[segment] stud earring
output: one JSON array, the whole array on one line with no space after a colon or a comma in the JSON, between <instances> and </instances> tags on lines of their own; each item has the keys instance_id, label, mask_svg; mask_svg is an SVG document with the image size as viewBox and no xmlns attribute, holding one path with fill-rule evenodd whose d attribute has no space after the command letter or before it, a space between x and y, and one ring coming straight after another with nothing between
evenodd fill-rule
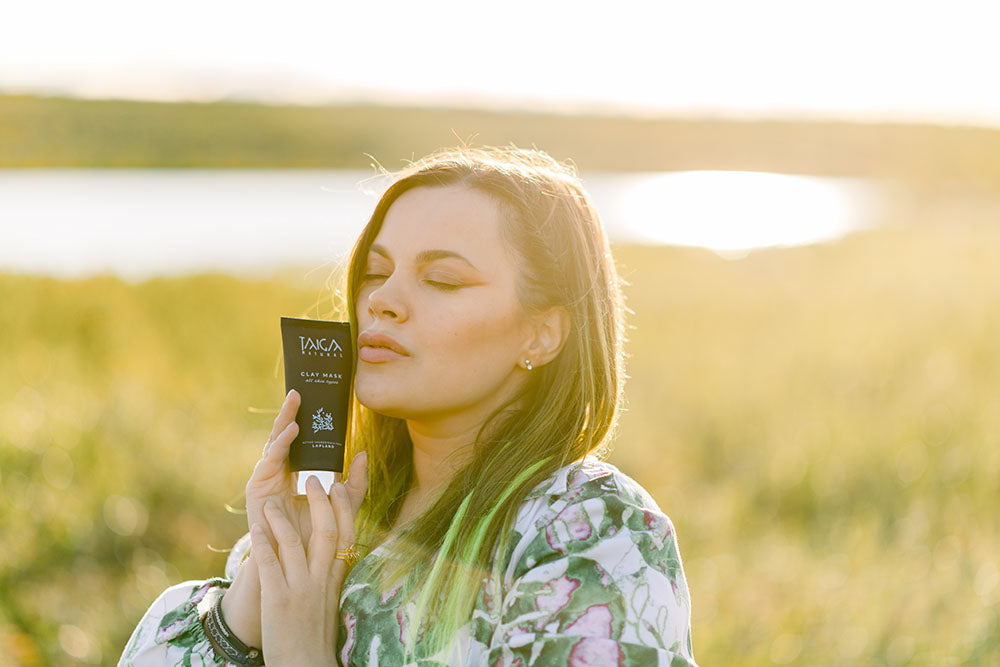
<instances>
[{"instance_id":1,"label":"stud earring","mask_svg":"<svg viewBox=\"0 0 1000 667\"><path fill-rule=\"evenodd\" d=\"M530 359L525 359L524 363L525 367L529 371L533 369L533 367L532 363Z\"/></svg>"}]
</instances>

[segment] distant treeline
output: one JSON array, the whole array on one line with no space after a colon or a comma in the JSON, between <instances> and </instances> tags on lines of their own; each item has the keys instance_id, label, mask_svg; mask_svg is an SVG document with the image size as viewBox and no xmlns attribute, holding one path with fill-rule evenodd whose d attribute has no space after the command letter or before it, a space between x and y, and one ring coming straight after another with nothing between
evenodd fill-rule
<instances>
[{"instance_id":1,"label":"distant treeline","mask_svg":"<svg viewBox=\"0 0 1000 667\"><path fill-rule=\"evenodd\" d=\"M1000 130L973 127L837 122L618 117L368 105L309 107L227 102L209 103L160 103L0 95L0 167L179 167L368 168L373 158L390 170L439 147L467 142L473 145L513 144L543 149L558 159L572 159L581 169L623 171L707 169L751 170L896 179L923 187L1000 192Z\"/></svg>"}]
</instances>

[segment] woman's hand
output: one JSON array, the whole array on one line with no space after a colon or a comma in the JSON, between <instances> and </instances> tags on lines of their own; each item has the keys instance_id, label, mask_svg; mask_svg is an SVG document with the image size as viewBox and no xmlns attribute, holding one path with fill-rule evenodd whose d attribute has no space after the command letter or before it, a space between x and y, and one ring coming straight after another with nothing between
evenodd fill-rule
<instances>
[{"instance_id":1,"label":"woman's hand","mask_svg":"<svg viewBox=\"0 0 1000 667\"><path fill-rule=\"evenodd\" d=\"M327 497L317 479L310 478L306 485L312 531L306 546L299 532L279 505L268 499L263 508L265 524L254 523L251 529L252 557L257 563L261 585L261 627L265 664L274 667L297 665L336 665L336 651L340 594L347 569L346 562L335 558L336 551L348 549L355 542L354 513L346 486L337 480ZM267 531L274 536L274 543L267 538Z\"/></svg>"},{"instance_id":2,"label":"woman's hand","mask_svg":"<svg viewBox=\"0 0 1000 667\"><path fill-rule=\"evenodd\" d=\"M266 502L271 501L283 512L304 542L309 541L312 528L309 505L304 497L296 495L296 484L288 463L289 447L299 431L295 418L302 397L292 389L285 398L262 453L246 486L246 501L248 528L257 523L273 543L273 537L263 511ZM256 562L251 558L245 562L223 601L223 614L232 631L245 643L254 646L261 646L261 617L260 584ZM352 460L346 488L352 512L355 516L367 489L366 455L362 452ZM342 476L337 472L334 479L339 482Z\"/></svg>"},{"instance_id":3,"label":"woman's hand","mask_svg":"<svg viewBox=\"0 0 1000 667\"><path fill-rule=\"evenodd\" d=\"M278 504L293 520L298 530L308 532L308 522L301 517L302 509L309 511L303 502L296 502L294 480L287 461L288 448L298 432L295 416L301 401L299 393L291 389L286 396L261 455L245 488L248 529L255 523L262 526L267 526L263 512L264 503L270 500ZM261 609L260 584L256 561L251 558L244 562L232 584L222 600L222 611L227 623L236 636L250 646L261 647Z\"/></svg>"},{"instance_id":4,"label":"woman's hand","mask_svg":"<svg viewBox=\"0 0 1000 667\"><path fill-rule=\"evenodd\" d=\"M273 540L263 514L264 504L268 501L275 503L290 519L305 541L309 538L308 508L301 498L296 501L296 489L294 477L289 468L288 455L290 445L299 432L295 417L302 399L297 391L291 389L286 396L262 453L245 488L248 529L255 523L264 528L269 538Z\"/></svg>"},{"instance_id":5,"label":"woman's hand","mask_svg":"<svg viewBox=\"0 0 1000 667\"><path fill-rule=\"evenodd\" d=\"M269 438L245 488L248 528L256 523L262 526L269 538L273 540L263 514L263 508L266 501L272 501L283 511L304 541L308 541L310 529L310 510L305 497L296 494L296 482L289 466L288 457L290 445L299 432L295 417L301 402L300 394L292 388L288 393L274 422ZM360 453L351 462L346 488L352 512L356 515L367 489L367 470L361 469L355 473L355 465L365 461L364 453ZM342 479L342 473L334 473L334 480L339 483Z\"/></svg>"}]
</instances>

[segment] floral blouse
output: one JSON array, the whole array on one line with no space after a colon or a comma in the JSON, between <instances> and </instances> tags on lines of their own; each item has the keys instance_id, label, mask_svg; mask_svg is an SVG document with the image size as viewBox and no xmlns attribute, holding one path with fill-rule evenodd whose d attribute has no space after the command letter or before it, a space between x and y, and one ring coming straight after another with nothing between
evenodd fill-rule
<instances>
[{"instance_id":1,"label":"floral blouse","mask_svg":"<svg viewBox=\"0 0 1000 667\"><path fill-rule=\"evenodd\" d=\"M560 469L527 495L517 515L511 548L503 554L498 577L486 577L470 621L457 632L448 648L435 656L421 655L418 642L415 656L404 655L404 637L416 594L402 585L380 591L372 574L377 560L388 556L386 543L376 548L351 570L342 587L337 659L344 665L384 666L475 665L505 666L592 665L694 666L690 629L690 600L672 524L649 494L637 483L610 464L591 456ZM230 556L224 578L185 582L169 588L155 600L134 631L120 659L119 666L186 665L222 665L205 636L199 617L230 584L249 541L245 536Z\"/></svg>"}]
</instances>

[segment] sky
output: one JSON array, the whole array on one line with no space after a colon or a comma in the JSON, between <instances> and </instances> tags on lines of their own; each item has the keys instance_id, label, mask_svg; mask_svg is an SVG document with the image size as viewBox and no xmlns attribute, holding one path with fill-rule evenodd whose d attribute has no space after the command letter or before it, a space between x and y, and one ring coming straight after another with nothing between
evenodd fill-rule
<instances>
[{"instance_id":1,"label":"sky","mask_svg":"<svg viewBox=\"0 0 1000 667\"><path fill-rule=\"evenodd\" d=\"M154 4L123 0L8 2L0 26L0 91L68 94L80 97L203 101L239 99L302 104L372 101L572 111L753 117L807 117L1000 126L1000 86L994 85L1000 57L1000 2L981 0L935 2L884 0L683 0L592 2L545 0L386 2L182 0Z\"/></svg>"}]
</instances>

